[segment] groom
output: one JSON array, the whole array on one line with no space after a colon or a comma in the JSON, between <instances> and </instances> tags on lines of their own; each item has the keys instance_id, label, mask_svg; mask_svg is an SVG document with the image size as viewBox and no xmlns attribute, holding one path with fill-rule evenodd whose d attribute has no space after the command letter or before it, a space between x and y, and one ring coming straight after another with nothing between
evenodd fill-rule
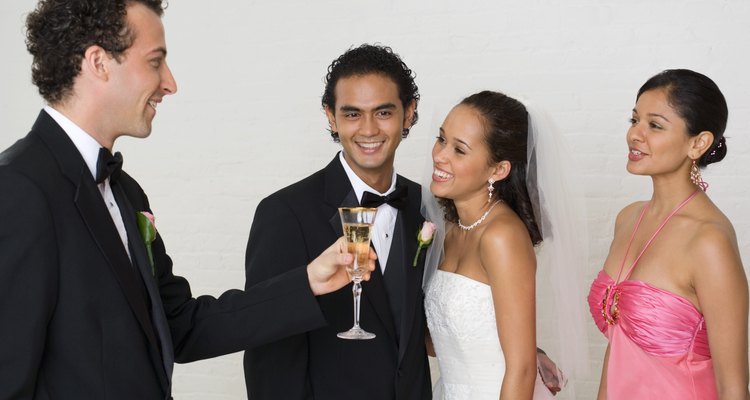
<instances>
[{"instance_id":1,"label":"groom","mask_svg":"<svg viewBox=\"0 0 750 400\"><path fill-rule=\"evenodd\" d=\"M324 169L267 197L258 206L251 229L246 256L246 288L284 273L287 266L307 263L342 232L337 207L361 205L378 208L372 242L379 261L370 281L364 284L361 306L361 326L377 335L373 340L353 341L341 339L335 335L352 327L353 299L350 285L318 299L328 326L246 351L244 363L248 397L253 400L304 399L339 399L406 400L431 399L430 375L424 342L426 325L423 304L422 282L424 255L412 266L417 249L416 233L424 219L420 213L421 194L419 185L396 174L394 168L394 157L399 144L416 122L419 96L413 73L389 47L362 45L343 54L329 66L322 102L334 141L341 143L342 149ZM283 252L276 251L281 243L285 243Z\"/></svg>"}]
</instances>

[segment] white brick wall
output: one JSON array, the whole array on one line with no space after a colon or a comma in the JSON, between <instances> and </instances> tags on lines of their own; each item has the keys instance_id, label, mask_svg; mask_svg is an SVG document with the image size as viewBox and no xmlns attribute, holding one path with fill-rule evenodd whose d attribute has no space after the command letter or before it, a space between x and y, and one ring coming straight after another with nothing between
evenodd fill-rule
<instances>
[{"instance_id":1,"label":"white brick wall","mask_svg":"<svg viewBox=\"0 0 750 400\"><path fill-rule=\"evenodd\" d=\"M685 67L701 71L714 79L727 97L730 109L728 159L706 170L711 197L734 222L745 264L750 263L750 219L742 207L750 201L750 179L746 167L750 162L750 82L745 71L750 70L750 2L743 0L634 0L623 2L594 0L544 1L387 1L383 2L303 1L267 2L234 0L210 5L204 2L172 1L165 15L170 64L178 82L179 93L161 104L152 137L147 140L120 140L116 147L125 154L127 170L138 179L148 193L178 273L188 277L196 294L215 294L244 285L244 247L256 204L266 195L324 166L338 147L329 140L319 103L323 76L330 61L352 45L373 41L391 45L417 73L422 95L420 122L399 149L398 171L419 181L438 124L450 106L466 95L485 87L531 98L547 107L565 132L581 168L579 183L587 192L591 256L581 285L586 289L607 252L615 214L625 204L650 194L650 181L626 174L624 137L636 90L646 79L663 68ZM6 148L29 129L42 103L29 79L30 58L24 50L23 16L34 7L34 0L0 1L0 148ZM174 392L178 399L245 399L240 354L175 367ZM605 341L590 323L591 375L582 381L581 399L594 398Z\"/></svg>"}]
</instances>

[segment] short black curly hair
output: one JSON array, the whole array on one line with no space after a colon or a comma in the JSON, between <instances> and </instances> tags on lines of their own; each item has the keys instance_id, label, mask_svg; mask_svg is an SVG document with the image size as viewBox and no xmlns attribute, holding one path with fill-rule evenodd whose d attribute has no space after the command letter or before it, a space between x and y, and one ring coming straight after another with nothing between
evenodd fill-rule
<instances>
[{"instance_id":1,"label":"short black curly hair","mask_svg":"<svg viewBox=\"0 0 750 400\"><path fill-rule=\"evenodd\" d=\"M161 17L164 7L161 0L41 0L34 11L29 14L26 20L26 48L33 57L32 70L32 81L38 88L39 92L48 103L53 104L64 100L72 91L74 80L80 72L81 61L87 48L93 45L99 45L119 61L121 56L132 44L133 39L132 32L126 25L126 7L133 4L143 4Z\"/></svg>"},{"instance_id":2,"label":"short black curly hair","mask_svg":"<svg viewBox=\"0 0 750 400\"><path fill-rule=\"evenodd\" d=\"M414 100L415 108L411 123L412 127L417 122L418 118L416 107L420 98L419 91L415 81L415 74L389 46L363 44L358 47L351 48L331 63L325 78L325 89L321 100L322 106L331 110L335 110L335 86L341 78L371 74L381 74L393 80L397 85L400 99L404 108ZM332 137L335 142L339 141L338 132L330 131ZM406 138L410 130L405 128L402 136Z\"/></svg>"}]
</instances>

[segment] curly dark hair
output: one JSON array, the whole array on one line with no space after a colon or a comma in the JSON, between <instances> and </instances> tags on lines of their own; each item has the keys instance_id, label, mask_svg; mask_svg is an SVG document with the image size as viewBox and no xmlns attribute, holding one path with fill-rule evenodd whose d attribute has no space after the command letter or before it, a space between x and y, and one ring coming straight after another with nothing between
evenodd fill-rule
<instances>
[{"instance_id":1,"label":"curly dark hair","mask_svg":"<svg viewBox=\"0 0 750 400\"><path fill-rule=\"evenodd\" d=\"M93 45L99 45L119 61L122 54L132 45L133 35L126 23L126 7L133 4L143 4L161 17L164 7L161 0L41 0L34 11L29 14L26 21L26 45L29 52L33 57L32 70L32 80L45 100L52 105L63 100L72 92L74 80L79 73L82 59L87 48Z\"/></svg>"},{"instance_id":2,"label":"curly dark hair","mask_svg":"<svg viewBox=\"0 0 750 400\"><path fill-rule=\"evenodd\" d=\"M489 91L482 91L466 98L459 103L478 111L484 120L483 124L486 128L485 139L490 155L488 162L492 164L506 160L511 163L511 171L505 179L495 182L492 198L504 201L521 219L526 227L533 245L541 244L542 236L533 209L533 205L526 186L527 170L528 112L522 103L502 93ZM458 213L453 201L445 198L438 198L438 202L443 208L446 220L454 223L458 223Z\"/></svg>"},{"instance_id":3,"label":"curly dark hair","mask_svg":"<svg viewBox=\"0 0 750 400\"><path fill-rule=\"evenodd\" d=\"M639 89L636 100L646 91L661 89L665 90L670 104L681 118L685 120L689 137L696 136L703 131L709 131L713 133L713 142L709 149L702 155L697 164L701 167L720 161L725 157L727 150L724 134L728 118L728 108L725 98L715 82L703 74L688 69L674 69L663 71L652 77Z\"/></svg>"},{"instance_id":4,"label":"curly dark hair","mask_svg":"<svg viewBox=\"0 0 750 400\"><path fill-rule=\"evenodd\" d=\"M325 87L321 102L323 107L335 111L335 88L339 79L354 76L360 76L370 74L381 74L393 80L397 85L400 99L404 108L413 101L415 102L415 109L410 126L416 124L418 117L416 106L420 98L419 91L415 81L415 74L390 47L378 45L363 44L358 47L350 49L332 62L324 79ZM329 130L334 141L339 142L338 132ZM406 138L409 133L409 129L404 129L401 137Z\"/></svg>"}]
</instances>

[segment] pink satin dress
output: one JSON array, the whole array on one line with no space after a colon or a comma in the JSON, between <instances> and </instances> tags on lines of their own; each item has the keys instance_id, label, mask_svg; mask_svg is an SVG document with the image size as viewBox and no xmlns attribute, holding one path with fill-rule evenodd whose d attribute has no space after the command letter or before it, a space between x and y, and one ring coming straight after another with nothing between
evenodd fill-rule
<instances>
[{"instance_id":1,"label":"pink satin dress","mask_svg":"<svg viewBox=\"0 0 750 400\"><path fill-rule=\"evenodd\" d=\"M702 314L686 299L673 293L654 287L643 281L629 279L635 265L669 219L695 196L696 192L673 210L648 241L621 282L619 278L623 271L624 259L616 281L612 279L605 271L601 271L592 284L588 299L591 314L597 326L609 340L610 350L607 368L607 400L639 399L680 400L708 400L717 399L716 387L705 322ZM648 206L646 204L637 222L630 243L633 239Z\"/></svg>"}]
</instances>

